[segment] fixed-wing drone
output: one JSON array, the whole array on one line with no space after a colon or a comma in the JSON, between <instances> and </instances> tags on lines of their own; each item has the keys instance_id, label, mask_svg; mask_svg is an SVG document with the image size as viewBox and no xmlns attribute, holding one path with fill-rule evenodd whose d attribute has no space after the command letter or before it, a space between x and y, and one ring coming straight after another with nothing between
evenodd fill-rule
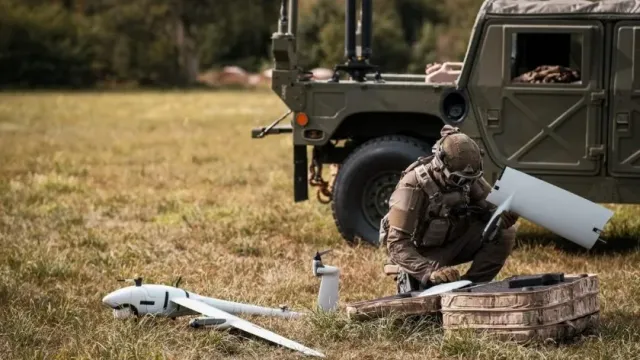
<instances>
[{"instance_id":1,"label":"fixed-wing drone","mask_svg":"<svg viewBox=\"0 0 640 360\"><path fill-rule=\"evenodd\" d=\"M223 330L232 327L306 354L321 357L325 357L322 353L304 346L238 317L234 314L246 314L270 316L289 318L297 318L309 314L308 312L292 312L285 308L271 308L201 296L178 287L179 281L173 286L150 284L142 284L142 278L133 279L135 285L122 288L108 294L102 299L102 303L113 310L114 317L120 319L150 315L174 318L182 316L199 314L203 316L190 320L191 327L210 326L216 329ZM322 264L321 255L326 254L328 251L316 253L313 259L312 268L314 276L321 278L320 287L318 295L318 308L322 311L333 311L337 308L338 302L339 268Z\"/></svg>"}]
</instances>

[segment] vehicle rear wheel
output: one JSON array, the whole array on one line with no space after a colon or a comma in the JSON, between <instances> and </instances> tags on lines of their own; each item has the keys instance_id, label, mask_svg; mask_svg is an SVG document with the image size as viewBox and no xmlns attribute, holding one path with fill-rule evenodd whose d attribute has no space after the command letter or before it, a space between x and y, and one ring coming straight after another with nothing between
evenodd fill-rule
<instances>
[{"instance_id":1,"label":"vehicle rear wheel","mask_svg":"<svg viewBox=\"0 0 640 360\"><path fill-rule=\"evenodd\" d=\"M337 227L344 239L353 245L360 239L374 246L379 246L379 228L381 219L388 212L388 201L400 177L401 172L419 157L430 155L431 151L430 145L422 141L408 136L392 135L369 140L354 150L347 158L341 166L335 179L333 190L332 212Z\"/></svg>"}]
</instances>

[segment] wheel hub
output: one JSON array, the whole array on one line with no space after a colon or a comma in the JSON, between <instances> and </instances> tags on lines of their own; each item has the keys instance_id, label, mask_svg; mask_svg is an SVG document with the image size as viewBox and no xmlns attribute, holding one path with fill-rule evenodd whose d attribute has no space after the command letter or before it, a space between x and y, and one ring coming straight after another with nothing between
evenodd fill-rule
<instances>
[{"instance_id":1,"label":"wheel hub","mask_svg":"<svg viewBox=\"0 0 640 360\"><path fill-rule=\"evenodd\" d=\"M379 228L380 222L383 216L387 213L389 206L389 199L395 188L400 178L400 173L392 172L386 172L377 175L368 182L364 189L363 204L363 210L366 220L375 228Z\"/></svg>"}]
</instances>

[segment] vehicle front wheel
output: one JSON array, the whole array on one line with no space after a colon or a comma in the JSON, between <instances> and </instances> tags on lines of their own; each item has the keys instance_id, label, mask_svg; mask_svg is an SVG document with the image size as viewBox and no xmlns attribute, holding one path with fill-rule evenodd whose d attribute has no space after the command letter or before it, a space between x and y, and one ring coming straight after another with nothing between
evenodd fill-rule
<instances>
[{"instance_id":1,"label":"vehicle front wheel","mask_svg":"<svg viewBox=\"0 0 640 360\"><path fill-rule=\"evenodd\" d=\"M426 142L407 136L392 135L369 140L354 150L341 165L334 182L332 208L334 220L338 229L345 240L350 243L355 243L360 239L374 246L379 246L379 228L381 219L388 212L388 201L400 177L401 172L421 156L427 156L431 154L431 148Z\"/></svg>"}]
</instances>

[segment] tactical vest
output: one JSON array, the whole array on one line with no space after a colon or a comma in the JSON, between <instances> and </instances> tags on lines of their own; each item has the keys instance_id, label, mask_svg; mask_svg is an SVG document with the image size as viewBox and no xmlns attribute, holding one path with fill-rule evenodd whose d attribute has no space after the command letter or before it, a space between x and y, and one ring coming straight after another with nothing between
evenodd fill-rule
<instances>
[{"instance_id":1,"label":"tactical vest","mask_svg":"<svg viewBox=\"0 0 640 360\"><path fill-rule=\"evenodd\" d=\"M461 189L448 192L443 192L429 174L427 165L432 161L433 155L426 157L421 157L405 169L401 175L401 179L409 172L415 170L418 181L427 198L420 210L418 225L412 235L412 240L417 247L428 247L441 245L451 237L453 228L456 224L464 219L468 212L470 186L466 185ZM379 243L385 246L389 228L386 214L380 222Z\"/></svg>"},{"instance_id":2,"label":"tactical vest","mask_svg":"<svg viewBox=\"0 0 640 360\"><path fill-rule=\"evenodd\" d=\"M449 240L454 236L455 226L463 222L469 213L468 208L470 200L469 195L471 189L470 185L466 185L459 189L444 192L429 173L428 165L434 155L422 158L412 164L403 172L403 176L410 171L415 171L417 180L420 186L427 196L423 206L420 210L418 225L412 235L411 239L417 247L425 247L440 246Z\"/></svg>"},{"instance_id":3,"label":"tactical vest","mask_svg":"<svg viewBox=\"0 0 640 360\"><path fill-rule=\"evenodd\" d=\"M427 164L421 164L415 168L416 176L421 187L426 194L427 198L420 212L418 225L412 236L412 240L417 247L425 247L440 246L451 238L455 227L460 223L464 221L469 212L468 208L470 200L470 185L466 185L459 189L443 192L434 179L430 176Z\"/></svg>"}]
</instances>

